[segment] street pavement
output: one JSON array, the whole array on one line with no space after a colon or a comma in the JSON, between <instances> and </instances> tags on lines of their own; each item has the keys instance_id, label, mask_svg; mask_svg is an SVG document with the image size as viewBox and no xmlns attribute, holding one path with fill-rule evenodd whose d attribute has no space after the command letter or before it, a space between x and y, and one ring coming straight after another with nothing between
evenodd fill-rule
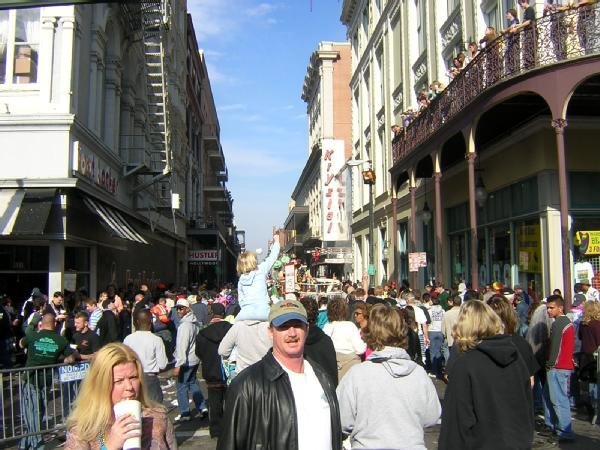
<instances>
[{"instance_id":1,"label":"street pavement","mask_svg":"<svg viewBox=\"0 0 600 450\"><path fill-rule=\"evenodd\" d=\"M576 441L572 443L559 443L554 439L545 437L536 433L533 448L537 450L554 450L558 449L575 450L600 450L600 426L590 424L584 412L573 412L573 426L576 437ZM191 421L175 425L175 430L180 450L216 450L217 440L210 438L208 430L208 419L196 415ZM165 404L169 410L169 416L173 419L178 413L176 405L176 392L174 382L168 383L167 378L163 378L162 382L165 399ZM440 425L425 429L425 442L428 449L437 449ZM51 437L46 444L46 449L55 449L59 450L64 442L64 438ZM437 380L433 380L441 400L443 400L445 385ZM17 449L16 443L11 446L0 446L0 448ZM201 381L202 392L206 395L206 385Z\"/></svg>"}]
</instances>

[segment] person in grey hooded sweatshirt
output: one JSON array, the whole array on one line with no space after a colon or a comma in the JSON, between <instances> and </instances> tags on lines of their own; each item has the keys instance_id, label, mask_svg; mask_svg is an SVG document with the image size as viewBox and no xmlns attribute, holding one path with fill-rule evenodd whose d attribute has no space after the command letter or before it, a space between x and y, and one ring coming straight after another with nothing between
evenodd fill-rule
<instances>
[{"instance_id":1,"label":"person in grey hooded sweatshirt","mask_svg":"<svg viewBox=\"0 0 600 450\"><path fill-rule=\"evenodd\" d=\"M196 407L202 418L208 413L208 410L196 376L200 360L195 352L196 340L199 330L196 319L190 308L190 302L186 299L179 299L176 304L176 308L180 321L177 331L175 350L174 355L176 360L173 374L177 379L177 400L180 414L175 417L175 422L182 422L191 420L191 414L189 404L189 395L191 394Z\"/></svg>"},{"instance_id":2,"label":"person in grey hooded sweatshirt","mask_svg":"<svg viewBox=\"0 0 600 450\"><path fill-rule=\"evenodd\" d=\"M337 389L343 434L349 435L351 448L426 449L424 438L424 427L435 425L440 417L441 407L435 387L423 368L413 361L405 350L407 343L407 326L396 311L388 305L375 305L370 313L368 326L363 332L364 340L373 351L363 363L352 367L341 381Z\"/></svg>"}]
</instances>

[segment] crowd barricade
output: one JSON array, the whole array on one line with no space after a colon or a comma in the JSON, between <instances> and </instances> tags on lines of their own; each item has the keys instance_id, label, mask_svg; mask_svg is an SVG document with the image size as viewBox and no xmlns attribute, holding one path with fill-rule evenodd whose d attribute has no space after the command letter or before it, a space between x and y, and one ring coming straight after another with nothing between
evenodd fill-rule
<instances>
[{"instance_id":1,"label":"crowd barricade","mask_svg":"<svg viewBox=\"0 0 600 450\"><path fill-rule=\"evenodd\" d=\"M62 364L34 367L27 367L4 370L0 370L0 445L20 439L35 445L42 442L44 435L51 434L64 430L67 418L70 413L81 382L89 368L89 362L82 362L74 364Z\"/></svg>"}]
</instances>

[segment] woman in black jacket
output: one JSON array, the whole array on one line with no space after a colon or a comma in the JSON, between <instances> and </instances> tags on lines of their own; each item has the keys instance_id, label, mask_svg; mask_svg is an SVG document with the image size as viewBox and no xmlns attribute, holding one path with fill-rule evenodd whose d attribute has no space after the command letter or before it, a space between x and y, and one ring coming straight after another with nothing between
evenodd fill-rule
<instances>
[{"instance_id":1,"label":"woman in black jacket","mask_svg":"<svg viewBox=\"0 0 600 450\"><path fill-rule=\"evenodd\" d=\"M498 315L486 304L478 300L470 300L462 305L453 334L457 351L448 370L449 382L445 394L439 443L439 449L522 449L531 448L534 430L532 397L529 369L510 336L504 335L504 326Z\"/></svg>"}]
</instances>

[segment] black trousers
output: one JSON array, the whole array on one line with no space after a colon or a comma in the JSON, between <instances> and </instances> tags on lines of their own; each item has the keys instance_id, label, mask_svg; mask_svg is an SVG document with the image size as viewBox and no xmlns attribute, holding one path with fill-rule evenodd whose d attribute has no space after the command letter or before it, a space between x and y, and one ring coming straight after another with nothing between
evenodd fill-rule
<instances>
[{"instance_id":1,"label":"black trousers","mask_svg":"<svg viewBox=\"0 0 600 450\"><path fill-rule=\"evenodd\" d=\"M211 437L219 437L221 434L224 403L225 395L227 388L225 385L209 385L207 386L208 398L209 420L209 431Z\"/></svg>"}]
</instances>

